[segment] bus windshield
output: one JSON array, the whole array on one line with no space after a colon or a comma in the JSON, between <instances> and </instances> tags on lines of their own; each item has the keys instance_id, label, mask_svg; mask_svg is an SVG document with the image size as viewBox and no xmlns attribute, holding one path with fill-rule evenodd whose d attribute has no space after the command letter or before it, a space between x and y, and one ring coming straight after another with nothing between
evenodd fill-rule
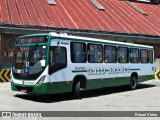
<instances>
[{"instance_id":1,"label":"bus windshield","mask_svg":"<svg viewBox=\"0 0 160 120\"><path fill-rule=\"evenodd\" d=\"M44 69L46 65L47 48L47 46L46 45L42 45L34 44L36 45L28 46L17 46L15 49L14 59L13 66L13 72L20 75L20 74L24 75L22 74L32 74L32 75L34 74L41 73Z\"/></svg>"}]
</instances>

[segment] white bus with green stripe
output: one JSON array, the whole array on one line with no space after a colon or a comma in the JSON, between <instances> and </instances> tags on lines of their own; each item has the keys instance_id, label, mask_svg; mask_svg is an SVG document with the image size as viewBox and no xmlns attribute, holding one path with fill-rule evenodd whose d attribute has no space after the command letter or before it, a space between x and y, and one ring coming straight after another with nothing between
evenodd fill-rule
<instances>
[{"instance_id":1,"label":"white bus with green stripe","mask_svg":"<svg viewBox=\"0 0 160 120\"><path fill-rule=\"evenodd\" d=\"M49 33L50 34L35 34L22 36L17 38L15 46L14 53L13 61L11 71L12 78L11 79L11 86L12 90L17 91L21 91L26 93L41 94L49 94L67 92L73 92L73 95L78 98L80 95L81 90L98 89L98 88L118 86L123 85L127 85L132 89L136 89L138 83L144 81L153 79L154 69L154 51L152 46L141 45L121 42L106 40L90 38L74 36L69 35L65 34Z\"/></svg>"}]
</instances>

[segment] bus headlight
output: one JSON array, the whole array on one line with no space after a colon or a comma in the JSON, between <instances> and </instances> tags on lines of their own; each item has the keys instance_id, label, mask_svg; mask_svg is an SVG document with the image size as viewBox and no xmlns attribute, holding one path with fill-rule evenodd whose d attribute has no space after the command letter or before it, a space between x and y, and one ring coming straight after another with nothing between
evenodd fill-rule
<instances>
[{"instance_id":1,"label":"bus headlight","mask_svg":"<svg viewBox=\"0 0 160 120\"><path fill-rule=\"evenodd\" d=\"M43 83L46 77L46 75L45 75L41 77L37 83L38 84L39 84Z\"/></svg>"}]
</instances>

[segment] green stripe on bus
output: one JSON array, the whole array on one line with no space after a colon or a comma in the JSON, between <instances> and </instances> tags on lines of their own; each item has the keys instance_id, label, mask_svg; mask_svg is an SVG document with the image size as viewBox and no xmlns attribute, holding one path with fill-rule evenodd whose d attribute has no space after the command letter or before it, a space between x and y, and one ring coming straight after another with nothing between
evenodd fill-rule
<instances>
[{"instance_id":1,"label":"green stripe on bus","mask_svg":"<svg viewBox=\"0 0 160 120\"><path fill-rule=\"evenodd\" d=\"M15 91L18 91L17 87L19 86L19 87L23 88L27 87L25 88L33 88L33 91L29 92L32 93L46 93L50 94L57 93L67 92L71 92L72 90L73 81L63 81L61 82L56 82L48 83L38 84L34 86L33 84L33 86L23 85L16 84L12 82L11 83L11 89ZM105 78L93 79L87 80L87 89L94 89L108 87L113 87L123 85L129 85L130 81L130 77L119 77L115 78ZM138 78L138 82L143 82L148 80L152 80L154 78L153 75L145 75L143 76L139 76Z\"/></svg>"},{"instance_id":2,"label":"green stripe on bus","mask_svg":"<svg viewBox=\"0 0 160 120\"><path fill-rule=\"evenodd\" d=\"M72 73L83 72L87 72L87 70L78 70L80 71L75 70L71 72L74 72Z\"/></svg>"},{"instance_id":3,"label":"green stripe on bus","mask_svg":"<svg viewBox=\"0 0 160 120\"><path fill-rule=\"evenodd\" d=\"M87 70L73 70L72 72L74 73L83 72L87 72ZM131 69L131 71L134 71L139 70L141 69ZM106 69L105 71L108 72L106 71L110 71Z\"/></svg>"},{"instance_id":4,"label":"green stripe on bus","mask_svg":"<svg viewBox=\"0 0 160 120\"><path fill-rule=\"evenodd\" d=\"M141 70L139 69L130 69L133 70Z\"/></svg>"}]
</instances>

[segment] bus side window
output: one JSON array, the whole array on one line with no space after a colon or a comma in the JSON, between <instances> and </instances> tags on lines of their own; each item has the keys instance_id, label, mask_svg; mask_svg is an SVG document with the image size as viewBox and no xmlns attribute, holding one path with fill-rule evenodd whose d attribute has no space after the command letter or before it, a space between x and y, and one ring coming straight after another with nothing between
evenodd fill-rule
<instances>
[{"instance_id":1,"label":"bus side window","mask_svg":"<svg viewBox=\"0 0 160 120\"><path fill-rule=\"evenodd\" d=\"M128 63L129 61L129 53L128 55L129 51L128 53L129 49L126 47L119 47L118 50L118 62L121 63Z\"/></svg>"},{"instance_id":2,"label":"bus side window","mask_svg":"<svg viewBox=\"0 0 160 120\"><path fill-rule=\"evenodd\" d=\"M50 47L50 65L49 74L51 74L66 67L67 65L67 57L66 48L65 47L61 47L53 46L54 47Z\"/></svg>"},{"instance_id":3,"label":"bus side window","mask_svg":"<svg viewBox=\"0 0 160 120\"><path fill-rule=\"evenodd\" d=\"M141 63L148 63L149 62L148 55L148 50L146 49L141 49L140 52Z\"/></svg>"},{"instance_id":4,"label":"bus side window","mask_svg":"<svg viewBox=\"0 0 160 120\"><path fill-rule=\"evenodd\" d=\"M71 49L71 61L74 63L85 63L86 61L86 44L84 43L75 42L71 42L71 47L70 45Z\"/></svg>"},{"instance_id":5,"label":"bus side window","mask_svg":"<svg viewBox=\"0 0 160 120\"><path fill-rule=\"evenodd\" d=\"M93 63L102 63L103 61L103 46L98 44L88 44L88 62Z\"/></svg>"},{"instance_id":6,"label":"bus side window","mask_svg":"<svg viewBox=\"0 0 160 120\"><path fill-rule=\"evenodd\" d=\"M139 63L139 49L135 48L131 48L130 51L130 63Z\"/></svg>"},{"instance_id":7,"label":"bus side window","mask_svg":"<svg viewBox=\"0 0 160 120\"><path fill-rule=\"evenodd\" d=\"M109 63L113 63L117 62L116 59L117 47L113 46L105 45L104 48L104 62Z\"/></svg>"},{"instance_id":8,"label":"bus side window","mask_svg":"<svg viewBox=\"0 0 160 120\"><path fill-rule=\"evenodd\" d=\"M149 50L149 62L152 63L153 63L153 51L151 50Z\"/></svg>"}]
</instances>

